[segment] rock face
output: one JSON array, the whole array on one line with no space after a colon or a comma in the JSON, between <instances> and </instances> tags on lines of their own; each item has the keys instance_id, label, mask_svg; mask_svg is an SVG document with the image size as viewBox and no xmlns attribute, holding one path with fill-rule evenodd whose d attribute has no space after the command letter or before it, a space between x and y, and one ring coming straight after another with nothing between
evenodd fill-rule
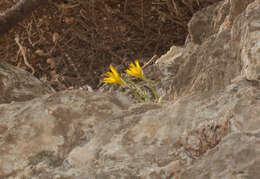
<instances>
[{"instance_id":1,"label":"rock face","mask_svg":"<svg viewBox=\"0 0 260 179\"><path fill-rule=\"evenodd\" d=\"M114 95L118 92L89 92L81 90L75 90L52 93L47 90L40 93L31 89L31 97L13 102L3 100L0 105L0 178L5 178L66 179L141 178L166 178L183 179L190 178L201 179L260 178L260 110L259 53L259 37L260 1L243 1L227 0L219 2L196 13L189 23L189 34L184 47L172 47L170 51L156 62L153 66L157 74L161 75L161 80L157 87L161 94L165 96L165 100L162 104L142 103L137 104L122 93ZM5 95L13 96L13 90L6 90ZM40 88L44 85L35 80L34 85ZM0 85L5 83L1 78ZM17 70L16 75L23 72Z\"/></svg>"},{"instance_id":2,"label":"rock face","mask_svg":"<svg viewBox=\"0 0 260 179\"><path fill-rule=\"evenodd\" d=\"M241 55L240 53L243 69L243 73L249 81L250 80L259 80L260 78L260 62L259 58L260 52L260 34L259 30L260 26L259 20L260 6L259 1L250 4L247 9L241 16L241 17L236 20L232 30L234 35L233 34L233 39L238 41L241 53Z\"/></svg>"},{"instance_id":3,"label":"rock face","mask_svg":"<svg viewBox=\"0 0 260 179\"><path fill-rule=\"evenodd\" d=\"M259 147L260 105L260 89L244 79L241 79L231 85L224 91L214 95L204 94L188 96L175 101L160 105L156 104L133 104L115 97L98 93L90 93L83 91L66 91L43 96L29 101L0 106L1 152L1 178L14 176L22 178L87 178L165 178L179 175L188 178L198 171L198 176L214 176L218 178L241 175L242 170L249 176L259 176L259 171L254 167L260 159ZM184 167L191 162L198 162L186 170ZM206 172L201 174L200 170L204 171L205 167L210 169ZM202 155L209 150L208 154ZM236 171L233 175L231 171Z\"/></svg>"}]
</instances>

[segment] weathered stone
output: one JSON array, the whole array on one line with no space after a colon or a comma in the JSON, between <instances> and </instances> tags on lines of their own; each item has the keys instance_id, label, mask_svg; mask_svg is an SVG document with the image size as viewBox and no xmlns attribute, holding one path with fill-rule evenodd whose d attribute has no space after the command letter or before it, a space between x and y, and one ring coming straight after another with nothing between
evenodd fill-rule
<instances>
[{"instance_id":1,"label":"weathered stone","mask_svg":"<svg viewBox=\"0 0 260 179\"><path fill-rule=\"evenodd\" d=\"M244 1L236 0L230 0L230 6L231 4L230 13L231 19L235 19L238 15L242 13L250 3L254 2L254 0L242 0Z\"/></svg>"},{"instance_id":2,"label":"weathered stone","mask_svg":"<svg viewBox=\"0 0 260 179\"><path fill-rule=\"evenodd\" d=\"M243 68L242 72L246 77L249 80L259 80L260 78L260 62L259 58L260 52L260 25L259 21L260 15L260 2L256 1L248 6L248 8L238 17L234 23L234 25L232 31L232 37L235 42L236 40L238 45L239 43L239 51L240 49L241 53L239 56L242 62L242 68Z\"/></svg>"},{"instance_id":3,"label":"weathered stone","mask_svg":"<svg viewBox=\"0 0 260 179\"><path fill-rule=\"evenodd\" d=\"M165 98L163 104L143 103L137 104L123 92L111 91L111 93L103 92L90 92L78 90L66 91L38 96L33 89L31 98L17 98L17 102L6 104L0 104L0 178L33 178L37 179L60 178L78 179L95 178L127 178L131 179L138 178L173 178L177 179L196 178L200 179L239 178L259 179L260 175L260 87L257 68L259 64L257 60L260 55L257 50L259 41L257 35L260 4L259 0L248 5L251 1L240 2L226 0L204 9L200 12L196 13L190 23L190 38L184 47L173 47L150 68L144 69L149 77L161 80L156 87ZM196 31L196 27L202 26L201 22L205 22L200 31ZM39 82L35 81L34 86L43 86ZM14 93L10 90L4 94L10 95ZM22 90L21 96L27 93ZM21 72L13 72L14 76Z\"/></svg>"},{"instance_id":4,"label":"weathered stone","mask_svg":"<svg viewBox=\"0 0 260 179\"><path fill-rule=\"evenodd\" d=\"M158 62L160 71L164 72L166 69L173 69L169 74L169 70L167 72L167 79L162 81L162 83L158 87L167 94L167 98L173 99L177 97L196 92L207 91L216 91L224 88L229 85L232 79L241 74L241 68L248 80L257 80L258 66L257 58L259 55L257 50L257 46L259 39L257 35L258 31L254 26L250 25L252 20L252 24L257 24L256 19L259 19L259 0L251 4L244 13L242 13L248 5L252 1L246 1L237 5L235 1L224 1L208 7L201 11L195 13L188 26L190 40L187 40L186 46L182 53L178 53L178 57L169 57L167 61L159 59ZM232 30L233 20L227 24L227 20L231 17L233 19L237 18ZM248 11L255 11L254 15L250 16ZM159 65L164 61L165 61L163 65ZM249 30L254 28L256 30ZM253 9L249 7L254 7Z\"/></svg>"},{"instance_id":5,"label":"weathered stone","mask_svg":"<svg viewBox=\"0 0 260 179\"><path fill-rule=\"evenodd\" d=\"M169 97L171 99L193 93L197 92L210 91L217 91L223 89L230 84L232 79L239 75L241 70L240 61L238 61L231 42L231 36L229 31L224 31L217 35L213 35L205 41L200 45L196 45L192 43L187 44L185 49L182 54L172 60L172 62L169 61L168 69L175 69L173 73L168 75L167 79L162 81L159 87L165 90L167 94L170 94ZM163 64L162 68L166 68L164 66ZM163 69L160 71L164 71Z\"/></svg>"},{"instance_id":6,"label":"weathered stone","mask_svg":"<svg viewBox=\"0 0 260 179\"><path fill-rule=\"evenodd\" d=\"M239 132L240 133L234 133L225 138L217 147L209 152L203 157L182 173L181 174L180 178L191 178L198 179L219 178L223 179L238 178L243 178L258 179L260 176L260 136L260 131L257 133L249 133L247 134Z\"/></svg>"},{"instance_id":7,"label":"weathered stone","mask_svg":"<svg viewBox=\"0 0 260 179\"><path fill-rule=\"evenodd\" d=\"M209 37L214 34L211 23L213 18L215 8L214 4L213 6L208 7L206 11L198 11L198 12L194 14L188 25L189 34L191 39L193 43L200 44L204 41Z\"/></svg>"},{"instance_id":8,"label":"weathered stone","mask_svg":"<svg viewBox=\"0 0 260 179\"><path fill-rule=\"evenodd\" d=\"M54 91L49 86L45 85L40 81L32 76L32 75L25 71L8 64L4 62L0 62L0 104L3 103L9 103L13 101L24 101L32 99L35 97L40 96L44 94L50 93Z\"/></svg>"},{"instance_id":9,"label":"weathered stone","mask_svg":"<svg viewBox=\"0 0 260 179\"><path fill-rule=\"evenodd\" d=\"M77 178L152 178L152 176L169 177L174 175L174 161L185 168L189 163L219 144L224 137L231 133L244 132L240 134L247 140L247 136L259 132L260 101L260 90L245 80L239 80L230 86L225 91L212 96L208 94L193 95L171 102L160 105L154 104L133 104L120 100L115 97L97 93L90 93L83 91L66 91L43 96L29 101L17 103L0 105L1 144L0 173L1 178L9 176L15 176L31 178L54 178L58 176L62 177ZM241 162L240 158L247 157L247 150L257 152L253 141L240 143L242 152L229 160ZM224 149L228 142L238 146L232 137L226 137L224 143L212 150L225 150L228 155L231 151L232 147ZM258 161L258 157L248 158L244 166L251 170L253 161ZM192 174L196 168L185 171L182 175L189 175L189 170ZM212 177L220 168L212 168ZM260 136L256 135L254 140L259 140Z\"/></svg>"}]
</instances>

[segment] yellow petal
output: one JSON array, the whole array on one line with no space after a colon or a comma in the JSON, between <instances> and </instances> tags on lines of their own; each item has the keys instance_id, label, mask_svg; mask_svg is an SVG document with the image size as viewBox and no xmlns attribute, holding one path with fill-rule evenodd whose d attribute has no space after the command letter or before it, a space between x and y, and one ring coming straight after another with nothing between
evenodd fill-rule
<instances>
[{"instance_id":1,"label":"yellow petal","mask_svg":"<svg viewBox=\"0 0 260 179\"><path fill-rule=\"evenodd\" d=\"M106 77L110 77L114 75L110 72L106 72L105 75Z\"/></svg>"},{"instance_id":2,"label":"yellow petal","mask_svg":"<svg viewBox=\"0 0 260 179\"><path fill-rule=\"evenodd\" d=\"M123 85L125 85L125 83L121 78L119 74L116 70L111 64L110 67L111 72L106 72L105 75L106 77L102 80L106 83L115 83Z\"/></svg>"},{"instance_id":3,"label":"yellow petal","mask_svg":"<svg viewBox=\"0 0 260 179\"><path fill-rule=\"evenodd\" d=\"M142 79L146 81L147 80L143 75L143 73L139 63L136 59L135 61L135 65L132 63L130 64L128 69L124 71L126 72L126 73L132 76Z\"/></svg>"},{"instance_id":4,"label":"yellow petal","mask_svg":"<svg viewBox=\"0 0 260 179\"><path fill-rule=\"evenodd\" d=\"M135 63L138 69L141 69L139 62L136 60L135 59Z\"/></svg>"},{"instance_id":5,"label":"yellow petal","mask_svg":"<svg viewBox=\"0 0 260 179\"><path fill-rule=\"evenodd\" d=\"M111 65L110 64L110 69L114 75L118 77L119 75L116 69Z\"/></svg>"}]
</instances>

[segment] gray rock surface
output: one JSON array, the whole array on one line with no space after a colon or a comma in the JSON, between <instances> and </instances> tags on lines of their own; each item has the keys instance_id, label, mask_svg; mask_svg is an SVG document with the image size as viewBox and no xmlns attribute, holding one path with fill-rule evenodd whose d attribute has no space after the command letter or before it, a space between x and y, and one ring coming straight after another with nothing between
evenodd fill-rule
<instances>
[{"instance_id":1,"label":"gray rock surface","mask_svg":"<svg viewBox=\"0 0 260 179\"><path fill-rule=\"evenodd\" d=\"M241 14L239 18L236 19L232 30L233 34L233 39L237 40L239 44L239 50L241 51L240 56L242 64L243 69L242 72L246 77L249 80L259 80L260 78L260 62L259 58L260 52L260 30L259 32L260 24L259 20L260 8L260 3L256 1L256 2L250 4L246 10Z\"/></svg>"},{"instance_id":2,"label":"gray rock surface","mask_svg":"<svg viewBox=\"0 0 260 179\"><path fill-rule=\"evenodd\" d=\"M45 85L39 80L34 77L29 73L24 71L21 69L15 67L4 62L0 62L0 104L5 103L9 103L13 101L26 101L42 95L50 93L54 91L54 90L46 85Z\"/></svg>"},{"instance_id":3,"label":"gray rock surface","mask_svg":"<svg viewBox=\"0 0 260 179\"><path fill-rule=\"evenodd\" d=\"M0 163L1 171L1 178L14 176L22 178L60 178L64 177L73 178L167 178L179 175L185 178L198 172L197 178L206 175L212 177L240 175L242 168L248 176L258 176L258 171L254 169L254 164L260 161L259 147L260 105L260 89L244 79L239 79L222 92L213 95L205 93L184 97L176 101L166 102L160 105L156 104L133 104L108 95L77 90L60 92L36 98L30 101L0 105L1 153ZM219 174L220 166L214 166L214 160L218 160L219 165L229 166ZM200 172L206 168L211 169L205 173ZM231 152L234 157L230 157Z\"/></svg>"},{"instance_id":4,"label":"gray rock surface","mask_svg":"<svg viewBox=\"0 0 260 179\"><path fill-rule=\"evenodd\" d=\"M152 66L144 71L150 75L156 74L160 80L157 87L161 95L166 96L163 104L143 103L136 103L122 92L113 91L91 92L80 90L74 90L52 93L41 83L34 79L30 81L36 89L45 89L41 92L25 85L28 81L24 80L20 96L25 96L28 89L30 97L13 98L14 92L19 91L17 87L13 90L6 90L1 97L0 112L0 179L108 179L112 178L139 179L147 178L182 179L192 178L197 179L228 179L233 178L246 179L260 179L260 87L258 65L259 52L258 45L260 43L258 21L260 17L260 1L245 1L225 0L196 13L189 23L189 36L184 47L173 47ZM19 75L24 72L17 70L13 67L15 71L13 75L19 80ZM2 86L9 80L1 80L0 85L0 90L7 89ZM10 103L3 96L9 96L14 102ZM202 24L206 24L199 31L195 30ZM0 74L5 74L3 69Z\"/></svg>"}]
</instances>

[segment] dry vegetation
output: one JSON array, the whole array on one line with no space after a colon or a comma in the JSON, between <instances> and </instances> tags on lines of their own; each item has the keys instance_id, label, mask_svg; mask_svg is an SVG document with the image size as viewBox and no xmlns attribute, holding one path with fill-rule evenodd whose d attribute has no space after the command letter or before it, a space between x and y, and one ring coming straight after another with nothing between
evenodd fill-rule
<instances>
[{"instance_id":1,"label":"dry vegetation","mask_svg":"<svg viewBox=\"0 0 260 179\"><path fill-rule=\"evenodd\" d=\"M87 84L96 88L102 75L110 63L127 65L131 61L138 59L143 62L147 61L155 54L159 56L166 52L172 44L181 45L185 42L187 31L186 25L193 13L207 4L200 4L198 0L188 1L182 0L178 1L174 0L138 0L134 1L126 0L53 0L47 5L40 8L32 14L32 16L21 23L13 29L5 36L0 38L0 59L13 64L33 73L38 78L45 81L51 85L57 90L67 89L69 87L79 87ZM0 0L0 13L15 4L17 0Z\"/></svg>"}]
</instances>

